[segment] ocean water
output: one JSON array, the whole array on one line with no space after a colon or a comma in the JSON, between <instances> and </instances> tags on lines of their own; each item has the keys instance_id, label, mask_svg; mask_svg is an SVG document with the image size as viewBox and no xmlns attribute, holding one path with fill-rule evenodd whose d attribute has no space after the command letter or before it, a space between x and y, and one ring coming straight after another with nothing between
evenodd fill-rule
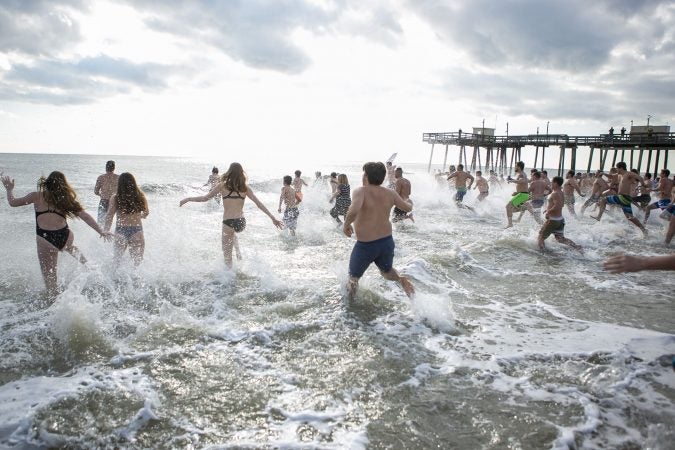
<instances>
[{"instance_id":1,"label":"ocean water","mask_svg":"<svg viewBox=\"0 0 675 450\"><path fill-rule=\"evenodd\" d=\"M91 262L83 267L67 254L59 257L59 278L64 290L53 305L45 306L34 238L34 215L31 207L9 208L2 189L0 204L0 448L403 448L566 449L570 448L675 449L675 374L671 364L675 352L674 275L662 271L612 276L601 269L601 261L618 250L655 255L673 252L662 244L666 224L653 213L647 239L618 212L609 212L599 225L592 218L568 219L566 235L586 248L583 256L549 239L545 253L536 248L537 225L528 214L513 229L503 230L509 190L493 191L485 202L475 205L475 190L464 199L477 213L455 208L451 192L427 174L425 165L404 165L412 184L416 221L395 225L396 266L413 280L418 294L410 301L396 284L383 280L373 266L365 273L357 299L348 303L343 290L352 243L330 219L327 184L306 187L296 238L274 228L268 218L248 201L245 210L249 226L239 237L243 257L231 272L225 269L220 248L221 209L213 203L191 203L179 209L178 199L200 193L214 163L226 170L227 162L170 158L116 157L118 172L131 171L147 195L151 212L145 223L146 250L144 263L135 269L129 260L114 268L111 247L79 220L70 221L76 243ZM54 170L63 170L89 212L97 211L93 185L108 158L98 156L1 154L0 169L16 179L15 196L34 191L37 178ZM282 176L301 168L311 186L314 170L346 172L354 188L360 184L360 165L256 167L243 162L254 190L271 211L276 211Z\"/></svg>"}]
</instances>

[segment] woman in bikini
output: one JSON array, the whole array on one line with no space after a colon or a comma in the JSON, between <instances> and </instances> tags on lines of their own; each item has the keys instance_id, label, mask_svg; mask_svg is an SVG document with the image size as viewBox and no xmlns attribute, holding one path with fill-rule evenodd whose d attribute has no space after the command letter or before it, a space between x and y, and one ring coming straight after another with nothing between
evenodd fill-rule
<instances>
[{"instance_id":1,"label":"woman in bikini","mask_svg":"<svg viewBox=\"0 0 675 450\"><path fill-rule=\"evenodd\" d=\"M138 187L135 179L131 173L122 173L119 177L116 194L111 197L109 208L106 215L105 230L109 232L113 220L113 216L117 215L115 234L115 261L119 260L128 246L129 253L135 265L139 265L143 258L145 244L142 224L141 220L148 216L149 210L146 198L142 191Z\"/></svg>"},{"instance_id":2,"label":"woman in bikini","mask_svg":"<svg viewBox=\"0 0 675 450\"><path fill-rule=\"evenodd\" d=\"M54 171L47 178L41 177L38 182L38 190L20 198L14 198L13 191L15 185L14 180L7 176L3 176L1 180L7 191L7 198L10 206L15 207L33 204L36 217L36 239L38 256L42 274L47 288L47 294L50 299L55 298L58 293L57 272L58 253L63 250L78 258L81 263L86 263L86 259L73 244L74 234L68 227L67 217L78 217L82 219L102 237L107 240L112 239L112 234L101 229L94 218L87 213L80 204L74 191L67 181L62 172Z\"/></svg>"},{"instance_id":3,"label":"woman in bikini","mask_svg":"<svg viewBox=\"0 0 675 450\"><path fill-rule=\"evenodd\" d=\"M243 215L243 208L246 197L250 198L260 210L269 216L275 226L280 229L284 226L281 221L274 217L255 195L247 183L246 177L241 164L232 162L227 172L222 177L220 183L207 194L202 196L186 198L180 201L180 207L189 202L205 202L217 195L221 195L224 209L222 232L222 247L225 263L228 268L232 268L232 250L236 238L235 234L245 230L246 220Z\"/></svg>"}]
</instances>

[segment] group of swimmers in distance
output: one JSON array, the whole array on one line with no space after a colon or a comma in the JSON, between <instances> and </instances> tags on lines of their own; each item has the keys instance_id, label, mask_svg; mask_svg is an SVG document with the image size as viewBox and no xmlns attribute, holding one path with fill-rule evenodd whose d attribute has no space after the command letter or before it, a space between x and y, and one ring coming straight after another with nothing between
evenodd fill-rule
<instances>
[{"instance_id":1,"label":"group of swimmers in distance","mask_svg":"<svg viewBox=\"0 0 675 450\"><path fill-rule=\"evenodd\" d=\"M67 223L68 217L79 217L107 241L114 240L114 259L118 261L127 249L135 265L142 262L145 245L142 222L149 214L148 204L132 173L115 174L115 161L107 161L105 174L98 177L93 192L100 197L97 222L85 211L63 173L56 171L38 180L38 190L20 198L13 197L14 180L0 174L0 178L6 190L9 205L14 207L32 204L35 209L38 258L49 298L54 299L58 293L57 272L58 252L65 250L85 264L86 259L73 244L74 236ZM627 171L625 162L620 162L606 174L598 170L594 176L568 173L566 179L556 176L550 181L546 172L533 169L528 181L523 162L518 162L515 169L516 178L507 177L506 183L515 183L515 191L506 206L507 228L513 227L513 212L520 212L519 220L527 210L541 226L538 239L539 248L544 249L544 242L551 234L559 242L582 252L582 247L564 236L564 206L574 218L575 192L583 197L589 195L581 210L582 215L590 205L597 204L598 214L595 218L600 221L608 204L620 206L626 218L647 235L647 229L633 214L631 205L635 204L645 211L645 225L652 210L662 209L661 217L669 221L665 242L669 245L675 232L675 186L668 170L663 169L657 182L649 176L641 177L635 170ZM385 279L399 282L407 296L414 294L414 285L393 267L394 243L392 236L392 221L413 220L410 181L403 177L403 169L390 163L368 162L363 166L362 185L352 192L347 176L333 172L330 177L332 208L329 213L342 227L343 233L349 237L356 233L357 240L351 252L347 290L351 299L356 292L359 280L371 263L375 263ZM276 218L256 196L249 185L242 165L234 162L221 177L215 166L205 186L209 187L208 194L180 199L179 206L192 202L205 202L213 198L223 203L222 248L225 265L231 269L233 247L240 258L236 235L245 229L244 204L247 197L272 220L272 225L280 229L286 227L294 236L300 214L298 206L303 200L302 186L308 186L297 170L294 177L284 176L279 201L278 213L284 212L283 221ZM473 177L461 164L435 176L454 184L456 190L454 198L458 207L475 210L463 203L464 196L472 186L479 190L478 201L484 201L493 187L502 186L504 180L491 171L488 179L484 179L480 170ZM648 258L620 255L606 260L605 267L609 272L619 272L658 269L675 269L675 254L666 257ZM659 199L651 204L651 195L658 192ZM318 171L315 183L325 181ZM116 216L115 233L109 232ZM540 217L543 207L545 221Z\"/></svg>"}]
</instances>

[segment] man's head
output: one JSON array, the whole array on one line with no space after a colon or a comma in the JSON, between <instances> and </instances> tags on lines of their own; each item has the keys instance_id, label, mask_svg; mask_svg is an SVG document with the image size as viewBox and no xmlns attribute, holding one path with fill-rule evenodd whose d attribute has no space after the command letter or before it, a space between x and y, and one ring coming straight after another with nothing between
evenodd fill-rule
<instances>
[{"instance_id":1,"label":"man's head","mask_svg":"<svg viewBox=\"0 0 675 450\"><path fill-rule=\"evenodd\" d=\"M108 160L106 164L106 172L114 172L115 168L115 161L111 160Z\"/></svg>"},{"instance_id":2,"label":"man's head","mask_svg":"<svg viewBox=\"0 0 675 450\"><path fill-rule=\"evenodd\" d=\"M537 180L541 179L541 173L537 171L536 171L532 173L532 177Z\"/></svg>"},{"instance_id":3,"label":"man's head","mask_svg":"<svg viewBox=\"0 0 675 450\"><path fill-rule=\"evenodd\" d=\"M515 172L523 172L525 166L523 161L518 161L516 164Z\"/></svg>"},{"instance_id":4,"label":"man's head","mask_svg":"<svg viewBox=\"0 0 675 450\"><path fill-rule=\"evenodd\" d=\"M652 177L651 173L647 172L646 172L644 176L645 179L650 180Z\"/></svg>"},{"instance_id":5,"label":"man's head","mask_svg":"<svg viewBox=\"0 0 675 450\"><path fill-rule=\"evenodd\" d=\"M625 162L621 161L616 164L617 171L620 173L624 172L627 170L627 166Z\"/></svg>"},{"instance_id":6,"label":"man's head","mask_svg":"<svg viewBox=\"0 0 675 450\"><path fill-rule=\"evenodd\" d=\"M299 170L297 170L294 172L296 177L300 177L301 175L301 171Z\"/></svg>"},{"instance_id":7,"label":"man's head","mask_svg":"<svg viewBox=\"0 0 675 450\"><path fill-rule=\"evenodd\" d=\"M464 167L463 164L458 164L457 166L457 170L459 171L463 171Z\"/></svg>"},{"instance_id":8,"label":"man's head","mask_svg":"<svg viewBox=\"0 0 675 450\"><path fill-rule=\"evenodd\" d=\"M381 185L384 180L386 176L386 169L385 165L380 162L369 162L363 165L364 178L368 181L368 184L377 186Z\"/></svg>"},{"instance_id":9,"label":"man's head","mask_svg":"<svg viewBox=\"0 0 675 450\"><path fill-rule=\"evenodd\" d=\"M284 185L289 186L291 185L292 181L292 177L289 175L287 175L283 177L283 181Z\"/></svg>"},{"instance_id":10,"label":"man's head","mask_svg":"<svg viewBox=\"0 0 675 450\"><path fill-rule=\"evenodd\" d=\"M476 176L480 176L478 177L482 176L482 172L479 170L480 171L476 171Z\"/></svg>"},{"instance_id":11,"label":"man's head","mask_svg":"<svg viewBox=\"0 0 675 450\"><path fill-rule=\"evenodd\" d=\"M212 169L212 174L217 174L219 173L219 169L218 168L214 166Z\"/></svg>"},{"instance_id":12,"label":"man's head","mask_svg":"<svg viewBox=\"0 0 675 450\"><path fill-rule=\"evenodd\" d=\"M335 178L337 177L337 173L335 172L331 172L330 176L331 178Z\"/></svg>"},{"instance_id":13,"label":"man's head","mask_svg":"<svg viewBox=\"0 0 675 450\"><path fill-rule=\"evenodd\" d=\"M564 181L562 177L558 176L555 176L551 181L552 186L555 187L559 188L563 185Z\"/></svg>"},{"instance_id":14,"label":"man's head","mask_svg":"<svg viewBox=\"0 0 675 450\"><path fill-rule=\"evenodd\" d=\"M541 172L544 177L547 177L548 176L548 172L545 170L544 170Z\"/></svg>"},{"instance_id":15,"label":"man's head","mask_svg":"<svg viewBox=\"0 0 675 450\"><path fill-rule=\"evenodd\" d=\"M667 169L662 169L660 173L662 178L668 178L670 175L670 171Z\"/></svg>"},{"instance_id":16,"label":"man's head","mask_svg":"<svg viewBox=\"0 0 675 450\"><path fill-rule=\"evenodd\" d=\"M401 178L403 173L403 169L401 167L397 167L395 170L395 178Z\"/></svg>"},{"instance_id":17,"label":"man's head","mask_svg":"<svg viewBox=\"0 0 675 450\"><path fill-rule=\"evenodd\" d=\"M598 178L602 177L603 173L603 171L602 170L598 170L595 175Z\"/></svg>"},{"instance_id":18,"label":"man's head","mask_svg":"<svg viewBox=\"0 0 675 450\"><path fill-rule=\"evenodd\" d=\"M567 172L566 177L568 179L573 178L575 175L574 171L571 171L571 170Z\"/></svg>"}]
</instances>

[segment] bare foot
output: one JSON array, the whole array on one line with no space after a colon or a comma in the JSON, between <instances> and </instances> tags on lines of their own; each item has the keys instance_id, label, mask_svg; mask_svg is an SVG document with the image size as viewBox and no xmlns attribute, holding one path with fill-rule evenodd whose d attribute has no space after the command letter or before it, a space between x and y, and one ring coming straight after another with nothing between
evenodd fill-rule
<instances>
[{"instance_id":1,"label":"bare foot","mask_svg":"<svg viewBox=\"0 0 675 450\"><path fill-rule=\"evenodd\" d=\"M349 301L354 300L358 286L358 279L350 278L348 282L347 283L347 293Z\"/></svg>"},{"instance_id":2,"label":"bare foot","mask_svg":"<svg viewBox=\"0 0 675 450\"><path fill-rule=\"evenodd\" d=\"M412 297L415 292L415 290L413 284L409 281L407 277L401 276L400 277L400 282L403 289L406 294L409 298L413 298Z\"/></svg>"},{"instance_id":3,"label":"bare foot","mask_svg":"<svg viewBox=\"0 0 675 450\"><path fill-rule=\"evenodd\" d=\"M513 226L512 222L511 224L510 222L505 228L505 229L512 228Z\"/></svg>"}]
</instances>

